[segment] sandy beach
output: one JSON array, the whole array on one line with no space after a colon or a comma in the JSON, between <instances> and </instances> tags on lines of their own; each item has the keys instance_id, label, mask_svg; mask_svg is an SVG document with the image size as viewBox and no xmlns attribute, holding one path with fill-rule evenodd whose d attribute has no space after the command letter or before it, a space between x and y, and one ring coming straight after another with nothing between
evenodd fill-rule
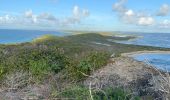
<instances>
[{"instance_id":1,"label":"sandy beach","mask_svg":"<svg viewBox=\"0 0 170 100\"><path fill-rule=\"evenodd\" d=\"M150 54L170 54L170 51L158 51L160 50L153 51L149 51L145 50L143 51L139 51L126 53L122 53L121 56L129 57L133 57L135 55Z\"/></svg>"}]
</instances>

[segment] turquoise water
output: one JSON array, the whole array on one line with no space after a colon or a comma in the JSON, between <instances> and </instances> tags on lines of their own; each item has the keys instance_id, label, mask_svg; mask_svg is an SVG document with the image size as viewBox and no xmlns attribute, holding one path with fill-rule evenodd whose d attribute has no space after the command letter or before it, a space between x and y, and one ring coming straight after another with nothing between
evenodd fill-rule
<instances>
[{"instance_id":1,"label":"turquoise water","mask_svg":"<svg viewBox=\"0 0 170 100\"><path fill-rule=\"evenodd\" d=\"M30 30L12 30L4 29L0 29L0 44L15 43L28 42L38 37L42 36L46 34L56 35L57 36L61 36L68 35L68 33L53 31L46 31Z\"/></svg>"}]
</instances>

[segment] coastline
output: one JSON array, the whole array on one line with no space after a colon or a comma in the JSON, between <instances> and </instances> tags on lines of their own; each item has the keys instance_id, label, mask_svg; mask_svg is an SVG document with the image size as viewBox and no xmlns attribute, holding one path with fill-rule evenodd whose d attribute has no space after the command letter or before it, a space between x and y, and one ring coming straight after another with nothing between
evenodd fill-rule
<instances>
[{"instance_id":1,"label":"coastline","mask_svg":"<svg viewBox=\"0 0 170 100\"><path fill-rule=\"evenodd\" d=\"M84 85L89 87L90 86L92 85L95 88L99 88L105 84L104 86L109 86L114 87L119 86L123 86L127 89L129 88L134 90L138 90L134 92L142 91L141 93L151 94L150 93L157 95L158 92L162 94L159 94L160 97L164 98L166 91L170 89L169 84L170 84L169 79L169 73L170 72L157 69L156 67L148 64L147 63L135 60L132 56L135 54L144 54L151 53L155 54L159 53L164 54L170 54L170 51L148 51L144 50L146 51L139 51L127 53L122 53L122 56L114 58L112 58L110 62L105 66L103 68L99 69L96 71L89 77L84 81ZM160 90L163 88L165 90ZM94 84L89 84L89 83L93 83ZM157 97L152 96L155 98Z\"/></svg>"},{"instance_id":2,"label":"coastline","mask_svg":"<svg viewBox=\"0 0 170 100\"><path fill-rule=\"evenodd\" d=\"M170 51L166 51L156 50L152 51L144 50L142 51L138 51L126 53L122 53L121 56L129 57L133 57L135 55L150 54L170 54Z\"/></svg>"}]
</instances>

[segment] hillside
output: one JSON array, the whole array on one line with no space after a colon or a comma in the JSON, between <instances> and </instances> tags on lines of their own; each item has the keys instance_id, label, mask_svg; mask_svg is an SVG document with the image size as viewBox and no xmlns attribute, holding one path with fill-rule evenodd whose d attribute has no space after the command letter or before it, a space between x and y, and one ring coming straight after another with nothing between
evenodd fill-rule
<instances>
[{"instance_id":1,"label":"hillside","mask_svg":"<svg viewBox=\"0 0 170 100\"><path fill-rule=\"evenodd\" d=\"M109 57L114 53L114 58L119 57L121 53L136 51L149 50L170 50L170 49L154 47L133 45L121 44L109 41L110 40L127 40L136 37L122 37L106 36L94 33L87 33L85 34L81 34L69 36L60 37L47 35L36 39L31 42L16 44L0 45L0 89L2 90L0 96L1 98L8 99L12 97L15 100L26 98L45 99L64 98L80 100L83 98L87 100L92 99L91 95L93 95L94 100L101 100L97 98L106 98L100 90L93 89L89 89L92 85L88 86L81 84L99 69L106 68L106 65L116 62ZM119 100L124 100L124 99L128 93L134 91L127 91L123 90L121 86L117 88L111 88L107 87L99 88L107 93L106 94L111 96L108 98L116 98L112 100L116 100L121 96L123 98ZM133 97L137 100L139 100L139 95L128 95L127 100Z\"/></svg>"},{"instance_id":2,"label":"hillside","mask_svg":"<svg viewBox=\"0 0 170 100\"><path fill-rule=\"evenodd\" d=\"M121 53L134 51L149 50L168 50L170 49L156 47L146 46L142 46L134 45L122 44L109 41L112 40L126 40L131 39L136 37L122 37L106 36L95 33L88 33L84 34L72 35L70 36L60 37L48 35L43 36L36 39L31 42L23 43L15 45L0 45L1 50L3 48L9 49L7 48L13 49L36 48L37 46L41 46L41 45L54 48L52 47L62 48L66 49L67 52L67 49L69 54L70 50L74 53L74 51L75 49L81 52L81 51L85 51L90 49L99 50L104 50L109 51L115 53ZM76 50L75 53L77 52Z\"/></svg>"}]
</instances>

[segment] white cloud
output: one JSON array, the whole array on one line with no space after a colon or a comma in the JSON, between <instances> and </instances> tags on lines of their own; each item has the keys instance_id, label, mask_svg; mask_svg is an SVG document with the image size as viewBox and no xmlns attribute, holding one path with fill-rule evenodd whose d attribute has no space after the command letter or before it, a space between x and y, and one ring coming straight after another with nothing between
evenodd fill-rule
<instances>
[{"instance_id":1,"label":"white cloud","mask_svg":"<svg viewBox=\"0 0 170 100\"><path fill-rule=\"evenodd\" d=\"M78 6L74 6L73 11L74 18L75 17L80 17L80 12L81 14L80 9Z\"/></svg>"},{"instance_id":2,"label":"white cloud","mask_svg":"<svg viewBox=\"0 0 170 100\"><path fill-rule=\"evenodd\" d=\"M37 24L40 23L38 24L43 23L41 24L45 23L48 23L62 25L69 25L79 23L81 22L81 20L89 16L89 11L86 9L80 9L80 7L78 6L74 6L72 10L72 15L65 18L58 18L55 16L49 13L42 13L38 15L35 14L31 11L33 10L29 10L25 12L25 17L33 23Z\"/></svg>"},{"instance_id":3,"label":"white cloud","mask_svg":"<svg viewBox=\"0 0 170 100\"><path fill-rule=\"evenodd\" d=\"M119 1L113 4L113 11L116 11L120 13L121 12L125 12L127 10L125 6L124 6L127 0L119 0Z\"/></svg>"},{"instance_id":4,"label":"white cloud","mask_svg":"<svg viewBox=\"0 0 170 100\"><path fill-rule=\"evenodd\" d=\"M24 16L29 19L30 19L32 23L37 23L37 19L38 21L37 16L38 15L34 15L32 11L33 10L27 10L29 11L25 11Z\"/></svg>"},{"instance_id":5,"label":"white cloud","mask_svg":"<svg viewBox=\"0 0 170 100\"><path fill-rule=\"evenodd\" d=\"M140 17L138 21L138 24L141 25L145 26L152 25L153 25L155 21L154 20L152 17Z\"/></svg>"},{"instance_id":6,"label":"white cloud","mask_svg":"<svg viewBox=\"0 0 170 100\"><path fill-rule=\"evenodd\" d=\"M163 4L160 8L158 12L157 11L157 16L167 16L170 12L170 6L167 4Z\"/></svg>"},{"instance_id":7,"label":"white cloud","mask_svg":"<svg viewBox=\"0 0 170 100\"><path fill-rule=\"evenodd\" d=\"M74 6L73 9L73 17L78 20L80 20L82 18L89 16L89 11L85 9L80 9L79 6Z\"/></svg>"},{"instance_id":8,"label":"white cloud","mask_svg":"<svg viewBox=\"0 0 170 100\"><path fill-rule=\"evenodd\" d=\"M170 20L165 19L164 21L163 19L162 23L161 21L159 25L161 28L170 28Z\"/></svg>"},{"instance_id":9,"label":"white cloud","mask_svg":"<svg viewBox=\"0 0 170 100\"><path fill-rule=\"evenodd\" d=\"M134 16L135 14L133 10L129 10L125 12L125 15L130 16Z\"/></svg>"},{"instance_id":10,"label":"white cloud","mask_svg":"<svg viewBox=\"0 0 170 100\"><path fill-rule=\"evenodd\" d=\"M42 13L38 15L33 14L32 10L28 10L27 12L26 10L24 16L29 19L32 21L30 22L37 23L39 22L37 21L43 21L41 20L46 21L55 21L53 22L57 21L57 18L53 15L49 13Z\"/></svg>"},{"instance_id":11,"label":"white cloud","mask_svg":"<svg viewBox=\"0 0 170 100\"><path fill-rule=\"evenodd\" d=\"M65 19L60 21L63 25L67 25L79 23L81 22L81 20L89 16L90 14L88 10L86 9L80 9L79 6L77 6L77 5L73 7L72 12L72 16L68 17Z\"/></svg>"},{"instance_id":12,"label":"white cloud","mask_svg":"<svg viewBox=\"0 0 170 100\"><path fill-rule=\"evenodd\" d=\"M32 10L27 10L29 11L25 11L25 17L30 18L32 18L33 14Z\"/></svg>"},{"instance_id":13,"label":"white cloud","mask_svg":"<svg viewBox=\"0 0 170 100\"><path fill-rule=\"evenodd\" d=\"M72 10L71 8L72 13L71 15L63 17L63 18L61 17L59 18L54 15L49 13L43 12L39 14L34 13L32 10L29 10L25 11L22 15L21 13L16 15L6 15L0 16L0 25L19 26L23 26L28 27L26 26L30 27L28 26L34 27L32 26L41 27L57 27L55 28L60 27L62 27L64 25L70 27L75 24L79 24L83 19L89 16L89 11L86 9L82 9L78 6L74 6Z\"/></svg>"},{"instance_id":14,"label":"white cloud","mask_svg":"<svg viewBox=\"0 0 170 100\"><path fill-rule=\"evenodd\" d=\"M5 16L0 16L0 23L2 24L6 24L13 23L15 21L15 17L13 17L9 15L3 15Z\"/></svg>"},{"instance_id":15,"label":"white cloud","mask_svg":"<svg viewBox=\"0 0 170 100\"><path fill-rule=\"evenodd\" d=\"M57 21L57 18L53 15L49 13L43 13L37 16L37 18L44 20L53 21Z\"/></svg>"},{"instance_id":16,"label":"white cloud","mask_svg":"<svg viewBox=\"0 0 170 100\"><path fill-rule=\"evenodd\" d=\"M119 1L113 4L113 11L118 13L120 20L126 23L131 24L135 22L135 15L136 15L134 11L130 9L127 9L125 5L126 4L127 0L119 0Z\"/></svg>"},{"instance_id":17,"label":"white cloud","mask_svg":"<svg viewBox=\"0 0 170 100\"><path fill-rule=\"evenodd\" d=\"M145 13L141 12L136 12L133 10L126 7L125 5L127 1L128 0L120 0L114 4L113 5L113 11L117 12L119 17L122 22L129 24L139 25L144 26L153 25L155 21L153 16L152 18L150 15L150 14Z\"/></svg>"},{"instance_id":18,"label":"white cloud","mask_svg":"<svg viewBox=\"0 0 170 100\"><path fill-rule=\"evenodd\" d=\"M128 10L121 15L121 20L126 23L130 24L134 24L136 21L136 13L132 10L128 9L130 10Z\"/></svg>"},{"instance_id":19,"label":"white cloud","mask_svg":"<svg viewBox=\"0 0 170 100\"><path fill-rule=\"evenodd\" d=\"M37 16L32 16L32 21L33 23L37 23Z\"/></svg>"}]
</instances>

